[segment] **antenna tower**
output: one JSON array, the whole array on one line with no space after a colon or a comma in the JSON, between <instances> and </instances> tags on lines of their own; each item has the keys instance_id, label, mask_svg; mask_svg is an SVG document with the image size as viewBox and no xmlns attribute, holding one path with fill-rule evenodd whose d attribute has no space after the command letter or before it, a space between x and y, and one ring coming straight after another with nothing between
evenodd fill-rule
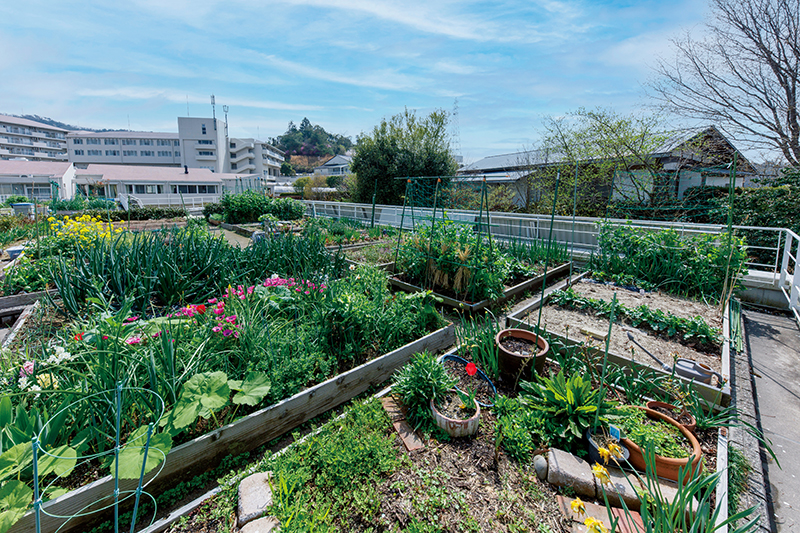
<instances>
[{"instance_id":1,"label":"antenna tower","mask_svg":"<svg viewBox=\"0 0 800 533\"><path fill-rule=\"evenodd\" d=\"M226 139L228 136L228 112L229 108L227 105L223 105L223 110L225 118L225 133Z\"/></svg>"},{"instance_id":2,"label":"antenna tower","mask_svg":"<svg viewBox=\"0 0 800 533\"><path fill-rule=\"evenodd\" d=\"M459 107L457 96L454 100L452 115L452 148L454 155L461 156L460 126L459 123Z\"/></svg>"}]
</instances>

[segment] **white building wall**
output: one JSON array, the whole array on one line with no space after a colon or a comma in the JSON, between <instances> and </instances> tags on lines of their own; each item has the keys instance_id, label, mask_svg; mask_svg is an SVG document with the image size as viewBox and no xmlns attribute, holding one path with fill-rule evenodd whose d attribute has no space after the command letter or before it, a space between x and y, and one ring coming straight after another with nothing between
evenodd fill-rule
<instances>
[{"instance_id":1,"label":"white building wall","mask_svg":"<svg viewBox=\"0 0 800 533\"><path fill-rule=\"evenodd\" d=\"M228 145L224 122L217 119L197 117L178 117L178 136L182 149L181 154L181 164L193 168L206 168L218 173L226 172L228 159Z\"/></svg>"},{"instance_id":2,"label":"white building wall","mask_svg":"<svg viewBox=\"0 0 800 533\"><path fill-rule=\"evenodd\" d=\"M112 164L162 166L181 166L181 147L177 134L166 133L154 134L150 132L125 132L117 135L113 133L70 133L67 137L68 151L71 162L78 164Z\"/></svg>"},{"instance_id":3,"label":"white building wall","mask_svg":"<svg viewBox=\"0 0 800 533\"><path fill-rule=\"evenodd\" d=\"M24 158L33 161L67 161L66 135L68 130L53 127L33 121L8 116L0 115L0 159Z\"/></svg>"}]
</instances>

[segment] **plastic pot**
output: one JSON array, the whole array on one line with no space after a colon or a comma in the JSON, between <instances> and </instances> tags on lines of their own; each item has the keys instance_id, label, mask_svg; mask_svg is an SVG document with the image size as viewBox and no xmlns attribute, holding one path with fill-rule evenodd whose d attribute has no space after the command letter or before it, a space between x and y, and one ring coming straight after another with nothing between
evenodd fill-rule
<instances>
[{"instance_id":1,"label":"plastic pot","mask_svg":"<svg viewBox=\"0 0 800 533\"><path fill-rule=\"evenodd\" d=\"M606 463L598 451L599 447L591 433L591 429L588 429L586 433L586 438L588 443L589 459L590 464L598 463L602 465ZM630 458L630 452L625 444L618 443L622 450L623 458L621 459L617 459L612 456L609 459L609 464L618 468L628 468L628 462Z\"/></svg>"},{"instance_id":2,"label":"plastic pot","mask_svg":"<svg viewBox=\"0 0 800 533\"><path fill-rule=\"evenodd\" d=\"M464 366L468 365L468 361L454 354L444 354L437 359L441 362L448 360L456 362ZM479 368L477 368L477 376L481 379L488 383L492 392L492 399L498 394L495 386L487 375ZM482 407L489 408L494 406L493 402L486 403L476 399L477 403ZM460 390L457 386L455 390L459 391Z\"/></svg>"},{"instance_id":3,"label":"plastic pot","mask_svg":"<svg viewBox=\"0 0 800 533\"><path fill-rule=\"evenodd\" d=\"M698 440L689 430L670 417L646 407L635 406L639 409L643 409L648 417L655 420L660 420L673 425L687 438L693 448L690 457L680 459L668 458L655 454L655 468L657 476L678 482L680 468L685 467L684 483L688 481L694 471L698 469L698 465L702 456L702 451ZM626 437L620 440L630 451L629 463L635 468L643 472L647 469L642 449ZM692 456L692 468L685 468Z\"/></svg>"},{"instance_id":4,"label":"plastic pot","mask_svg":"<svg viewBox=\"0 0 800 533\"><path fill-rule=\"evenodd\" d=\"M456 419L448 417L439 412L434 403L433 399L430 400L430 407L435 424L452 437L465 437L474 435L477 431L479 426L481 410L480 406L476 400L475 405L476 410L473 416L468 419Z\"/></svg>"},{"instance_id":5,"label":"plastic pot","mask_svg":"<svg viewBox=\"0 0 800 533\"><path fill-rule=\"evenodd\" d=\"M532 376L532 367L539 374L543 374L546 357L549 350L549 345L547 341L532 331L517 329L504 329L497 333L495 340L499 352L498 363L501 374L515 383L522 379L530 380ZM538 347L538 353L526 355L506 350L502 345L501 340L509 337L520 339L529 341Z\"/></svg>"},{"instance_id":6,"label":"plastic pot","mask_svg":"<svg viewBox=\"0 0 800 533\"><path fill-rule=\"evenodd\" d=\"M645 406L650 409L663 409L671 411L679 415L686 414L690 418L690 422L686 424L680 424L694 434L696 428L696 420L694 416L686 410L682 410L678 407L674 405L659 401L648 401Z\"/></svg>"}]
</instances>

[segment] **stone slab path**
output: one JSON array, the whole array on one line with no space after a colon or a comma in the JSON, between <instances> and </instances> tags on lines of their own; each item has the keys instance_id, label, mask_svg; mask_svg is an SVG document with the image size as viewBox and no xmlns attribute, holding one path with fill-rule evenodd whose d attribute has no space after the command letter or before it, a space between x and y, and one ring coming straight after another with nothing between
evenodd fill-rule
<instances>
[{"instance_id":1,"label":"stone slab path","mask_svg":"<svg viewBox=\"0 0 800 533\"><path fill-rule=\"evenodd\" d=\"M756 402L760 423L765 435L772 441L772 447L780 462L780 469L770 457L767 461L765 471L769 486L769 497L774 518L774 529L779 533L787 533L800 530L800 332L795 321L788 317L747 310L744 314L745 326L754 375Z\"/></svg>"}]
</instances>

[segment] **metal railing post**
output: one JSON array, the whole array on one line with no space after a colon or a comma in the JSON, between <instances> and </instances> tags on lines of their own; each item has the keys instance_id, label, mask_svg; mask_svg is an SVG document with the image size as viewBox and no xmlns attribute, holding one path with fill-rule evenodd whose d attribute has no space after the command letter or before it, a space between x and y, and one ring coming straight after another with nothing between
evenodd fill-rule
<instances>
[{"instance_id":1,"label":"metal railing post","mask_svg":"<svg viewBox=\"0 0 800 533\"><path fill-rule=\"evenodd\" d=\"M784 244L783 256L781 265L779 283L779 288L783 288L785 286L788 272L788 266L791 253L792 241L792 235L788 232L786 232L786 236Z\"/></svg>"}]
</instances>

